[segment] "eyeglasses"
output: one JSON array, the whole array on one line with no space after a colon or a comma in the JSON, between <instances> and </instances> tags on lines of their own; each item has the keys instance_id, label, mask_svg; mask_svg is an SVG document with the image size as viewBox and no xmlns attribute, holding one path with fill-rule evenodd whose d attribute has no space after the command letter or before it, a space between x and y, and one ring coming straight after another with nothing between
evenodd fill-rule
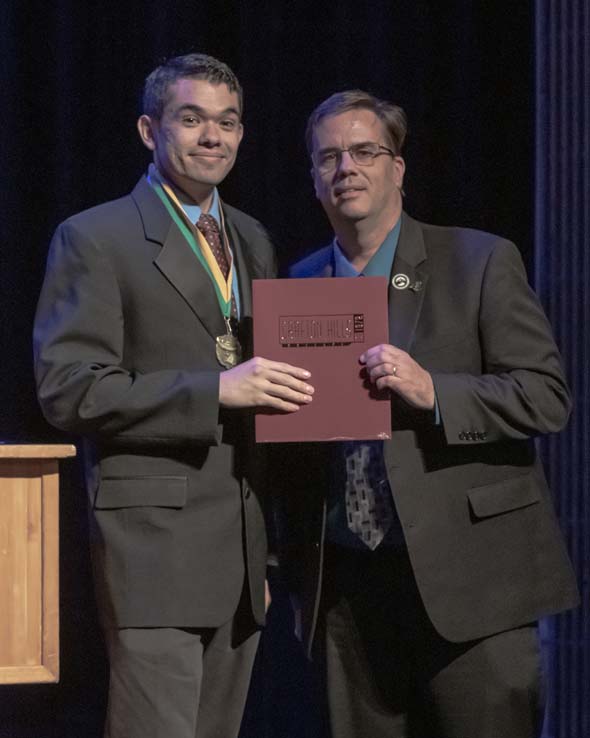
<instances>
[{"instance_id":1,"label":"eyeglasses","mask_svg":"<svg viewBox=\"0 0 590 738\"><path fill-rule=\"evenodd\" d=\"M312 161L319 172L326 173L333 171L341 163L343 152L348 152L353 161L360 166L372 166L376 157L387 154L395 157L396 155L394 151L380 144L371 142L354 144L346 149L330 149L312 155Z\"/></svg>"}]
</instances>

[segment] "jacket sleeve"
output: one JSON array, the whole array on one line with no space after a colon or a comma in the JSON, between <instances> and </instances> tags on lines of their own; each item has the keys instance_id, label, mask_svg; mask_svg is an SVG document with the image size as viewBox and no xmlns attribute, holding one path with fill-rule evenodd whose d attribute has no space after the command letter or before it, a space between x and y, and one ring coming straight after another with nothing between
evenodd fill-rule
<instances>
[{"instance_id":1,"label":"jacket sleeve","mask_svg":"<svg viewBox=\"0 0 590 738\"><path fill-rule=\"evenodd\" d=\"M483 273L478 322L482 374L436 372L432 374L438 406L447 442L451 444L467 444L529 438L541 434L560 430L567 421L572 404L562 370L559 353L551 333L551 329L536 296L529 285L519 252L514 245L506 241L499 241L491 251Z\"/></svg>"},{"instance_id":2,"label":"jacket sleeve","mask_svg":"<svg viewBox=\"0 0 590 738\"><path fill-rule=\"evenodd\" d=\"M198 443L211 445L219 442L221 433L218 398L219 371L188 371L182 368L168 368L143 374L124 366L124 319L121 295L116 274L100 243L70 220L57 229L50 247L46 274L39 301L34 326L34 359L38 396L43 413L52 425L72 433L145 443Z\"/></svg>"}]
</instances>

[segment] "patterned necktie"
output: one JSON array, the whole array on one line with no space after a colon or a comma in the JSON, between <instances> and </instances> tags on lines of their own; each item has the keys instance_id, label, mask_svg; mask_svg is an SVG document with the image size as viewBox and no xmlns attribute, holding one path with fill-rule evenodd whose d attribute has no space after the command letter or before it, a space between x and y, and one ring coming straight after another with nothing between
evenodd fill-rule
<instances>
[{"instance_id":1,"label":"patterned necktie","mask_svg":"<svg viewBox=\"0 0 590 738\"><path fill-rule=\"evenodd\" d=\"M206 239L217 262L223 277L227 280L230 268L224 247L222 242L219 228L216 219L212 216L208 214L202 213L199 218L196 225ZM231 317L237 317L237 308L232 288L231 299Z\"/></svg>"},{"instance_id":2,"label":"patterned necktie","mask_svg":"<svg viewBox=\"0 0 590 738\"><path fill-rule=\"evenodd\" d=\"M345 490L345 499L348 527L356 535L373 551L388 533L394 519L391 494L384 464L381 441L372 442L344 442L344 450L346 471Z\"/></svg>"},{"instance_id":3,"label":"patterned necktie","mask_svg":"<svg viewBox=\"0 0 590 738\"><path fill-rule=\"evenodd\" d=\"M203 235L208 243L217 262L223 276L226 280L229 273L229 265L225 251L221 240L220 231L216 221L214 217L208 214L202 213L199 218L196 225Z\"/></svg>"}]
</instances>

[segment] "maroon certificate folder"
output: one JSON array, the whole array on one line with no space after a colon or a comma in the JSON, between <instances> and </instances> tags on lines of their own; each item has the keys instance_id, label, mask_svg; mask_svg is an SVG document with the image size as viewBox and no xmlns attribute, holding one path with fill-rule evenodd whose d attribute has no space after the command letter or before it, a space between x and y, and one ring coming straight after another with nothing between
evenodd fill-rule
<instances>
[{"instance_id":1,"label":"maroon certificate folder","mask_svg":"<svg viewBox=\"0 0 590 738\"><path fill-rule=\"evenodd\" d=\"M255 355L308 369L311 373L310 383L316 388L312 402L293 413L257 413L256 418L256 441L261 442L361 440L372 439L390 439L391 433L389 393L379 393L366 382L359 356L368 348L388 340L387 280L383 277L357 277L353 278L328 278L253 280L253 299L254 350Z\"/></svg>"}]
</instances>

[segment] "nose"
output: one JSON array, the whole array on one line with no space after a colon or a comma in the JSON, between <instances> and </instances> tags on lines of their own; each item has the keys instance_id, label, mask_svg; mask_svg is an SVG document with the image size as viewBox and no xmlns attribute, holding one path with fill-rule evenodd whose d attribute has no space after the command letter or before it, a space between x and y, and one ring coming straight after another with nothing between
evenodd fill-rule
<instances>
[{"instance_id":1,"label":"nose","mask_svg":"<svg viewBox=\"0 0 590 738\"><path fill-rule=\"evenodd\" d=\"M340 176L346 176L352 172L356 172L356 165L348 150L343 150L345 151L341 151L337 168L337 174Z\"/></svg>"},{"instance_id":2,"label":"nose","mask_svg":"<svg viewBox=\"0 0 590 738\"><path fill-rule=\"evenodd\" d=\"M220 138L218 128L216 122L209 120L204 122L203 126L202 126L199 138L199 144L207 146L215 146L220 144Z\"/></svg>"}]
</instances>

